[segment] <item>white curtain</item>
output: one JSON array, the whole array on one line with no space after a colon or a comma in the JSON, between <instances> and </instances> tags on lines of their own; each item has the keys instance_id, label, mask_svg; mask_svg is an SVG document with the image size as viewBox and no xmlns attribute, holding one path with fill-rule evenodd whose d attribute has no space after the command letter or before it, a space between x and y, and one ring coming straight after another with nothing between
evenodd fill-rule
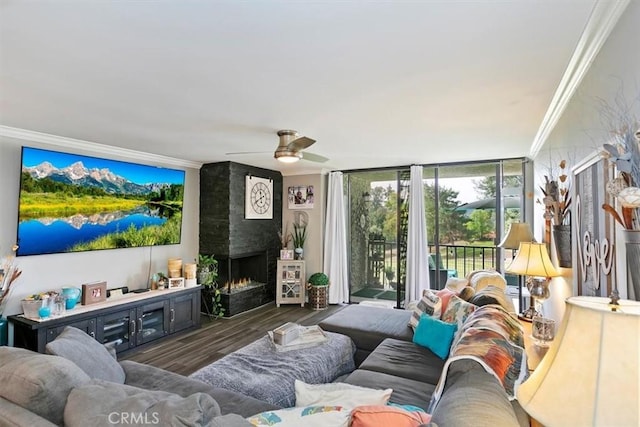
<instances>
[{"instance_id":1,"label":"white curtain","mask_svg":"<svg viewBox=\"0 0 640 427\"><path fill-rule=\"evenodd\" d=\"M346 225L345 216L346 218L343 190L343 176L342 172L331 172L329 175L328 190L326 222L324 244L324 272L328 275L331 284L329 290L329 304L345 303L349 302L347 247Z\"/></svg>"},{"instance_id":2,"label":"white curtain","mask_svg":"<svg viewBox=\"0 0 640 427\"><path fill-rule=\"evenodd\" d=\"M411 167L409 211L408 222L407 257L406 267L407 271L406 278L405 307L411 301L417 300L421 298L422 290L430 288L428 265L428 245L426 231L426 225L424 203L424 195L422 177L422 166L415 165Z\"/></svg>"}]
</instances>

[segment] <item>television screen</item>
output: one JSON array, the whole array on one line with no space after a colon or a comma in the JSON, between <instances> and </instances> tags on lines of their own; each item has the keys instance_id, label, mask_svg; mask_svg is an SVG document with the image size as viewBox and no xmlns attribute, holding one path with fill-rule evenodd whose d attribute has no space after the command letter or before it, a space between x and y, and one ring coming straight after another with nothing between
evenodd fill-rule
<instances>
[{"instance_id":1,"label":"television screen","mask_svg":"<svg viewBox=\"0 0 640 427\"><path fill-rule=\"evenodd\" d=\"M17 251L18 256L172 244L180 244L185 171L177 170L33 148L23 147L20 187Z\"/></svg>"}]
</instances>

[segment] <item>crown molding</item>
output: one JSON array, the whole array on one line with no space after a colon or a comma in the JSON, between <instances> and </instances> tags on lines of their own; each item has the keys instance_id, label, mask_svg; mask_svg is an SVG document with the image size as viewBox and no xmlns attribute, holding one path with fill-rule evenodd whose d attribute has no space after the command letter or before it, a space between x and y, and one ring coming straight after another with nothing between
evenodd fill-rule
<instances>
[{"instance_id":1,"label":"crown molding","mask_svg":"<svg viewBox=\"0 0 640 427\"><path fill-rule=\"evenodd\" d=\"M597 55L630 2L630 0L597 0L568 65L535 137L530 150L530 157L536 157L559 120Z\"/></svg>"},{"instance_id":2,"label":"crown molding","mask_svg":"<svg viewBox=\"0 0 640 427\"><path fill-rule=\"evenodd\" d=\"M114 155L129 159L182 167L200 169L203 163L160 155L87 141L65 137L23 129L0 125L0 136L13 138L31 142L36 142L41 144L61 147L94 152L107 155Z\"/></svg>"}]
</instances>

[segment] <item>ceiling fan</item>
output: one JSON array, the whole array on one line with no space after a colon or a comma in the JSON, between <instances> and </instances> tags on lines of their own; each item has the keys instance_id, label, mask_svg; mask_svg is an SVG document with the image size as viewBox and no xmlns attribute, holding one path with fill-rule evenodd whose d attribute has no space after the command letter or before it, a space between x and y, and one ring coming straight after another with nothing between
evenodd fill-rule
<instances>
[{"instance_id":1,"label":"ceiling fan","mask_svg":"<svg viewBox=\"0 0 640 427\"><path fill-rule=\"evenodd\" d=\"M323 156L303 151L304 150L316 142L315 140L305 136L301 136L294 130L280 130L276 133L279 137L279 144L274 153L274 158L284 163L294 163L301 159L322 163L327 162L329 159ZM235 152L231 153L226 153L227 155L250 154L263 153L261 152Z\"/></svg>"}]
</instances>

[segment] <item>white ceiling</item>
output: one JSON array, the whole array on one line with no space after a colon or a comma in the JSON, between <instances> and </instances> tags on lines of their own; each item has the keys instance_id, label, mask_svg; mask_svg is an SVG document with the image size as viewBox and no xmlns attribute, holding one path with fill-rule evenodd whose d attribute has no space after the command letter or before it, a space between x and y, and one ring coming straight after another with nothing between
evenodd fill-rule
<instances>
[{"instance_id":1,"label":"white ceiling","mask_svg":"<svg viewBox=\"0 0 640 427\"><path fill-rule=\"evenodd\" d=\"M330 169L348 169L527 156L587 22L595 0L325 1L32 1L0 0L0 125L45 133L203 163L229 160L282 171L286 175ZM294 129L318 141L308 150L332 159L324 165L303 161L287 166L272 159L279 129ZM225 152L265 151L257 155L225 156Z\"/></svg>"}]
</instances>

